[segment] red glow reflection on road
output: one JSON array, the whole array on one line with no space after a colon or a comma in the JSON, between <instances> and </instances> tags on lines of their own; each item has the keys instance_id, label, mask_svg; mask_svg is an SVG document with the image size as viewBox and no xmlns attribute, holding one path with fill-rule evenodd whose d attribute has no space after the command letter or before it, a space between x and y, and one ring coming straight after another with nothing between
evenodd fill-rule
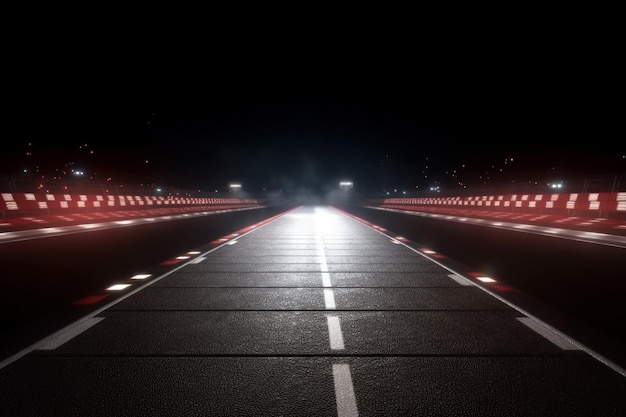
<instances>
[{"instance_id":1,"label":"red glow reflection on road","mask_svg":"<svg viewBox=\"0 0 626 417\"><path fill-rule=\"evenodd\" d=\"M108 294L98 294L96 295L92 295L86 296L77 300L72 303L74 305L88 305L95 304L99 302L108 297Z\"/></svg>"}]
</instances>

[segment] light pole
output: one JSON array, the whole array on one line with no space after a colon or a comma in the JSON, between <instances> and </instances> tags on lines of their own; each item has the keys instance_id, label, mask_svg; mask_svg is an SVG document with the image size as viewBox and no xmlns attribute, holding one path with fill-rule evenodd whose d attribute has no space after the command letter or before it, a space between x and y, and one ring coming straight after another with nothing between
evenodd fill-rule
<instances>
[{"instance_id":1,"label":"light pole","mask_svg":"<svg viewBox=\"0 0 626 417\"><path fill-rule=\"evenodd\" d=\"M353 186L353 182L349 181L341 181L339 184L339 186L342 190L346 192L352 188Z\"/></svg>"},{"instance_id":2,"label":"light pole","mask_svg":"<svg viewBox=\"0 0 626 417\"><path fill-rule=\"evenodd\" d=\"M232 183L229 185L229 189L232 193L236 193L241 190L242 186L240 183Z\"/></svg>"}]
</instances>

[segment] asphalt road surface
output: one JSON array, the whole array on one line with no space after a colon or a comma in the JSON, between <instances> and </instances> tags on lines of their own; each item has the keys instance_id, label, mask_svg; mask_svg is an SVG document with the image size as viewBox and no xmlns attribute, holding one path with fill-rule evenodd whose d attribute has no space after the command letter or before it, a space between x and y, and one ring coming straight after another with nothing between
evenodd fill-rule
<instances>
[{"instance_id":1,"label":"asphalt road surface","mask_svg":"<svg viewBox=\"0 0 626 417\"><path fill-rule=\"evenodd\" d=\"M4 311L17 320L37 309L33 322L47 321L45 311L55 312L57 326L74 317L81 319L32 345L0 368L1 411L4 415L227 416L425 416L551 416L624 415L626 379L621 365L585 342L599 339L608 345L609 339L595 312L583 320L564 308L573 303L559 288L566 280L574 298L581 298L585 284L563 266L573 262L583 276L587 263L609 262L593 275L608 288L620 290L618 280L601 275L623 272L623 260L586 243L435 222L420 222L367 210L355 213L370 224L328 207L300 207L268 222L235 220L220 216L225 227L213 233L210 218L159 224L140 231L130 228L66 236L3 245L1 262L12 264L11 286L14 310ZM113 296L98 299L104 285L132 281L128 277L147 270L152 273ZM45 289L23 279L35 277L46 284ZM529 293L543 281L550 289ZM596 304L600 291L587 290ZM555 304L544 303L556 293ZM36 256L47 245L49 254Z\"/></svg>"}]
</instances>

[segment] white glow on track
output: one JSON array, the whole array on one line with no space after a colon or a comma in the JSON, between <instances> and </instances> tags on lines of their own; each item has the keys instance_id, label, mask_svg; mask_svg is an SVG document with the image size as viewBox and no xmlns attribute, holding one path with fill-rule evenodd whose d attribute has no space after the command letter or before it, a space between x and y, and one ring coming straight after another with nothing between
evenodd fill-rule
<instances>
[{"instance_id":1,"label":"white glow on track","mask_svg":"<svg viewBox=\"0 0 626 417\"><path fill-rule=\"evenodd\" d=\"M483 282L487 283L491 283L496 282L495 280L489 277L483 276L479 277L477 277L477 279Z\"/></svg>"},{"instance_id":2,"label":"white glow on track","mask_svg":"<svg viewBox=\"0 0 626 417\"><path fill-rule=\"evenodd\" d=\"M116 224L123 225L128 225L134 223L134 221L130 220L122 220L121 221L117 221L113 222Z\"/></svg>"},{"instance_id":3,"label":"white glow on track","mask_svg":"<svg viewBox=\"0 0 626 417\"><path fill-rule=\"evenodd\" d=\"M105 224L101 223L91 223L89 224L84 224L78 225L80 228L85 229L92 229L105 226Z\"/></svg>"},{"instance_id":4,"label":"white glow on track","mask_svg":"<svg viewBox=\"0 0 626 417\"><path fill-rule=\"evenodd\" d=\"M150 274L138 274L131 277L131 279L136 280L142 280L150 277L152 275Z\"/></svg>"},{"instance_id":5,"label":"white glow on track","mask_svg":"<svg viewBox=\"0 0 626 417\"><path fill-rule=\"evenodd\" d=\"M532 225L527 225L523 224L521 225L516 225L512 228L516 229L525 230L534 228L534 226Z\"/></svg>"},{"instance_id":6,"label":"white glow on track","mask_svg":"<svg viewBox=\"0 0 626 417\"><path fill-rule=\"evenodd\" d=\"M601 239L606 237L606 234L595 232L585 232L581 234L580 233L579 237L584 238Z\"/></svg>"},{"instance_id":7,"label":"white glow on track","mask_svg":"<svg viewBox=\"0 0 626 417\"><path fill-rule=\"evenodd\" d=\"M107 289L107 290L112 291L118 291L123 290L129 287L131 285L129 284L115 284L108 288Z\"/></svg>"}]
</instances>

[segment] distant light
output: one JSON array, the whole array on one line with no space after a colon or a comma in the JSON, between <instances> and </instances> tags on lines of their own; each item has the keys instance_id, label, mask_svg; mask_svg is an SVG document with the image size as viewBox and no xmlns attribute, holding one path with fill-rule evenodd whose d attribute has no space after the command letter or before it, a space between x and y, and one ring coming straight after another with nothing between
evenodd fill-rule
<instances>
[{"instance_id":1,"label":"distant light","mask_svg":"<svg viewBox=\"0 0 626 417\"><path fill-rule=\"evenodd\" d=\"M342 190L347 191L352 188L354 184L353 183L352 181L341 181L339 184L339 186Z\"/></svg>"},{"instance_id":2,"label":"distant light","mask_svg":"<svg viewBox=\"0 0 626 417\"><path fill-rule=\"evenodd\" d=\"M477 279L483 282L490 283L496 282L495 280L489 277L483 276L479 277L477 277Z\"/></svg>"}]
</instances>

